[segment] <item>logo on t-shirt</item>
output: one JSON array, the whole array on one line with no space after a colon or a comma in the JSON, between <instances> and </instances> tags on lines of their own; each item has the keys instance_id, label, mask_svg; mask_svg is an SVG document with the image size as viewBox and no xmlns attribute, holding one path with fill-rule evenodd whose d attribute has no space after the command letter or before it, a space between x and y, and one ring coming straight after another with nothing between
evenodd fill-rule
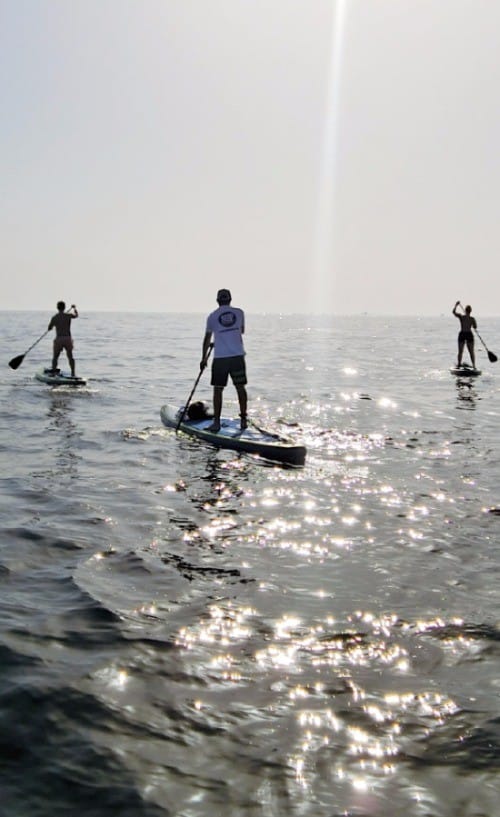
<instances>
[{"instance_id":1,"label":"logo on t-shirt","mask_svg":"<svg viewBox=\"0 0 500 817\"><path fill-rule=\"evenodd\" d=\"M233 311L226 311L221 313L218 317L218 321L223 328L228 328L233 327L237 320L236 315Z\"/></svg>"}]
</instances>

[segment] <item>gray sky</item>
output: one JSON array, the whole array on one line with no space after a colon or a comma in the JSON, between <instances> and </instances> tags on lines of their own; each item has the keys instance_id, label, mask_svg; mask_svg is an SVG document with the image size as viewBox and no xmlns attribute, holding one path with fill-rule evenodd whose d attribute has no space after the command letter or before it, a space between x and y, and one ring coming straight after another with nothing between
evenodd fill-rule
<instances>
[{"instance_id":1,"label":"gray sky","mask_svg":"<svg viewBox=\"0 0 500 817\"><path fill-rule=\"evenodd\" d=\"M1 222L2 308L51 310L60 297L84 310L207 311L214 307L217 287L231 287L234 303L251 312L299 312L437 314L449 311L456 299L472 303L475 313L500 315L500 103L500 2L493 0L166 0L0 0Z\"/></svg>"}]
</instances>

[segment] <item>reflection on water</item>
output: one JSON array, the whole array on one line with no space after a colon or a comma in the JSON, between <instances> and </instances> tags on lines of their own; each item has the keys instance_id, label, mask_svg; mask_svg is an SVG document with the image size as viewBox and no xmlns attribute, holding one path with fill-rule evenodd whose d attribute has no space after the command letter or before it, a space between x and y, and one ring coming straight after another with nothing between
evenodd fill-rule
<instances>
[{"instance_id":1,"label":"reflection on water","mask_svg":"<svg viewBox=\"0 0 500 817\"><path fill-rule=\"evenodd\" d=\"M75 449L82 434L78 429L73 419L74 409L72 395L57 389L52 389L49 394L49 407L47 413L48 422L47 429L47 446L53 449L55 454L53 476L71 479L77 477L78 462L80 458Z\"/></svg>"},{"instance_id":2,"label":"reflection on water","mask_svg":"<svg viewBox=\"0 0 500 817\"><path fill-rule=\"evenodd\" d=\"M456 382L458 409L474 410L479 397L476 385L476 381L471 378L457 378Z\"/></svg>"}]
</instances>

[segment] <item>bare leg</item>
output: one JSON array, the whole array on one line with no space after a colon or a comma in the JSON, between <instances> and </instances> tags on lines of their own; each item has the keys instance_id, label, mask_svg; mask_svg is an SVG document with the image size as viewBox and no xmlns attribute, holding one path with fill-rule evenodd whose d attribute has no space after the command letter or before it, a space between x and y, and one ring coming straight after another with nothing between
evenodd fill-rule
<instances>
[{"instance_id":1,"label":"bare leg","mask_svg":"<svg viewBox=\"0 0 500 817\"><path fill-rule=\"evenodd\" d=\"M71 351L67 350L66 349L68 361L70 366L71 372L72 377L75 377L75 362Z\"/></svg>"},{"instance_id":2,"label":"bare leg","mask_svg":"<svg viewBox=\"0 0 500 817\"><path fill-rule=\"evenodd\" d=\"M474 341L467 341L467 346L471 360L473 368L476 368L475 363L475 356Z\"/></svg>"},{"instance_id":3,"label":"bare leg","mask_svg":"<svg viewBox=\"0 0 500 817\"><path fill-rule=\"evenodd\" d=\"M220 420L222 408L223 400L223 388L219 387L214 387L213 392L213 400L214 416L213 421L209 429L213 431L218 431L220 428Z\"/></svg>"},{"instance_id":4,"label":"bare leg","mask_svg":"<svg viewBox=\"0 0 500 817\"><path fill-rule=\"evenodd\" d=\"M458 366L459 368L462 364L462 359L464 347L464 341L459 340L458 345Z\"/></svg>"},{"instance_id":5,"label":"bare leg","mask_svg":"<svg viewBox=\"0 0 500 817\"><path fill-rule=\"evenodd\" d=\"M244 385L237 385L236 387L239 403L241 423L241 429L247 428L247 394L246 389Z\"/></svg>"},{"instance_id":6,"label":"bare leg","mask_svg":"<svg viewBox=\"0 0 500 817\"><path fill-rule=\"evenodd\" d=\"M55 374L56 368L57 370L57 365L60 352L56 350L56 346L54 341L53 350L52 366L52 370Z\"/></svg>"}]
</instances>

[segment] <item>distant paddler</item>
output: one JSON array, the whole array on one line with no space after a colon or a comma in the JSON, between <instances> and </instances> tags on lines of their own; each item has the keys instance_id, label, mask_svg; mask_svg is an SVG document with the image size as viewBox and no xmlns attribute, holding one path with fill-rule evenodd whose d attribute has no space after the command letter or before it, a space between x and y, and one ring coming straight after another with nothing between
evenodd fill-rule
<instances>
[{"instance_id":1,"label":"distant paddler","mask_svg":"<svg viewBox=\"0 0 500 817\"><path fill-rule=\"evenodd\" d=\"M57 302L57 312L51 319L48 326L48 331L54 328L57 331L53 343L52 373L56 375L59 356L63 349L65 350L71 370L71 376L75 378L75 363L73 355L73 342L71 334L71 321L78 317L78 312L74 303L66 313L66 305L64 301Z\"/></svg>"},{"instance_id":2,"label":"distant paddler","mask_svg":"<svg viewBox=\"0 0 500 817\"><path fill-rule=\"evenodd\" d=\"M457 309L459 307L463 308L459 300L457 301L451 313L459 319L461 326L458 336L458 355L457 364L459 368L461 367L464 348L466 344L471 359L472 367L476 369L475 361L474 338L473 329L477 330L477 324L476 319L471 315L472 309L468 304L463 312L458 312Z\"/></svg>"}]
</instances>

